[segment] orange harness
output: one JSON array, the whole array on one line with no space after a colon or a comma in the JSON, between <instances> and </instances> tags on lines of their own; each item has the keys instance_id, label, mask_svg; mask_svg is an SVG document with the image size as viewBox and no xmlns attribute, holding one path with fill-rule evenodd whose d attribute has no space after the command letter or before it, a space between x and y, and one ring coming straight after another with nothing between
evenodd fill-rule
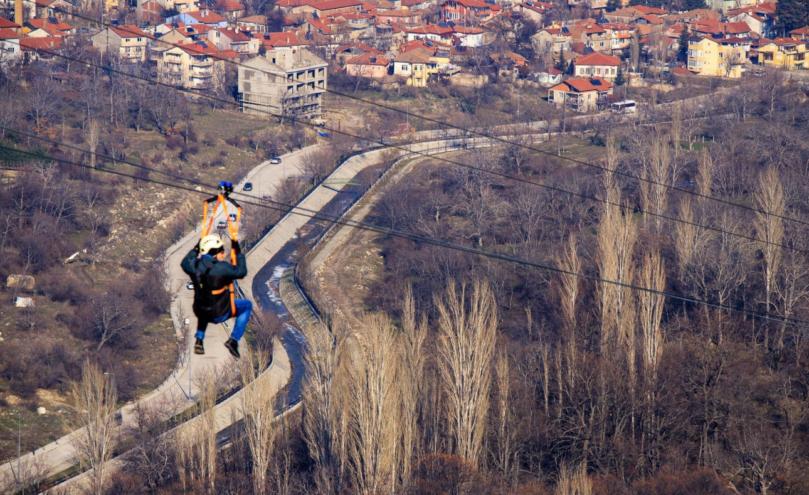
<instances>
[{"instance_id":1,"label":"orange harness","mask_svg":"<svg viewBox=\"0 0 809 495\"><path fill-rule=\"evenodd\" d=\"M242 208L224 195L220 193L215 198L211 198L203 202L202 237L207 236L210 232L219 207L221 205L226 215L228 232L232 240L238 240L238 227L242 213ZM230 298L231 314L235 316L236 312L235 299L235 286L232 282L226 287L211 292L216 296L222 293L227 289L230 293ZM227 202L233 203L236 208L236 218L234 222L227 210ZM235 251L231 248L230 254L231 264L235 266L237 262ZM209 206L213 203L213 207L209 216Z\"/></svg>"}]
</instances>

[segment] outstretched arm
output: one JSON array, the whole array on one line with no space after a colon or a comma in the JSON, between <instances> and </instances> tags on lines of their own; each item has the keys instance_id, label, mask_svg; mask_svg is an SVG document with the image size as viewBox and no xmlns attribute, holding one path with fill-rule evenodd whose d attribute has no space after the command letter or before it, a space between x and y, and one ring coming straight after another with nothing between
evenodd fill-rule
<instances>
[{"instance_id":1,"label":"outstretched arm","mask_svg":"<svg viewBox=\"0 0 809 495\"><path fill-rule=\"evenodd\" d=\"M197 244L186 254L181 263L181 267L186 274L191 275L195 272L194 267L194 263L198 255L199 249Z\"/></svg>"}]
</instances>

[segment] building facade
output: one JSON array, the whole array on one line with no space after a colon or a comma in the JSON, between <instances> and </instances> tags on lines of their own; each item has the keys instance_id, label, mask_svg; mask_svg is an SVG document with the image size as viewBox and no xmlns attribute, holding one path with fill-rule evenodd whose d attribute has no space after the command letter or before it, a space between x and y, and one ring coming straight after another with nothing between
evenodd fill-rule
<instances>
[{"instance_id":1,"label":"building facade","mask_svg":"<svg viewBox=\"0 0 809 495\"><path fill-rule=\"evenodd\" d=\"M263 55L252 58L240 66L238 72L238 88L242 111L271 118L275 116L302 118L312 118L322 115L323 96L327 88L327 63L304 48L294 47L269 50Z\"/></svg>"},{"instance_id":2,"label":"building facade","mask_svg":"<svg viewBox=\"0 0 809 495\"><path fill-rule=\"evenodd\" d=\"M133 63L138 63L142 62L146 59L147 49L147 41L148 35L142 31L137 26L131 25L120 25L122 26L109 27L92 36L93 47L103 53L107 51L108 46L111 53L116 55L121 61Z\"/></svg>"}]
</instances>

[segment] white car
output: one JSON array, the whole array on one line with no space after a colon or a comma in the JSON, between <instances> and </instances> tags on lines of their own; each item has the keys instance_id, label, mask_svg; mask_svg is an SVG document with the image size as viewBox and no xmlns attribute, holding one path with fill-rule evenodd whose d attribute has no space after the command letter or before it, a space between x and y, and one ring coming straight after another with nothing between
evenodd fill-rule
<instances>
[{"instance_id":1,"label":"white car","mask_svg":"<svg viewBox=\"0 0 809 495\"><path fill-rule=\"evenodd\" d=\"M275 156L270 159L270 163L273 164L281 164L282 161L280 157Z\"/></svg>"}]
</instances>

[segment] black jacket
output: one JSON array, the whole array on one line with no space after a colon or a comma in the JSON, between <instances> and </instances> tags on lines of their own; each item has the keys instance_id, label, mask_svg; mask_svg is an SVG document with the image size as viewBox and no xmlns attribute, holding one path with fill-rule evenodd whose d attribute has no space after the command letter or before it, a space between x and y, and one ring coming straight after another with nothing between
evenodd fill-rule
<instances>
[{"instance_id":1,"label":"black jacket","mask_svg":"<svg viewBox=\"0 0 809 495\"><path fill-rule=\"evenodd\" d=\"M193 307L194 313L198 318L210 321L227 314L230 312L230 293L227 286L235 280L243 278L247 275L246 258L236 247L237 253L235 266L227 261L218 262L214 257L206 255L198 257L197 248L192 249L182 261L181 266L184 272L190 276L195 288Z\"/></svg>"}]
</instances>

